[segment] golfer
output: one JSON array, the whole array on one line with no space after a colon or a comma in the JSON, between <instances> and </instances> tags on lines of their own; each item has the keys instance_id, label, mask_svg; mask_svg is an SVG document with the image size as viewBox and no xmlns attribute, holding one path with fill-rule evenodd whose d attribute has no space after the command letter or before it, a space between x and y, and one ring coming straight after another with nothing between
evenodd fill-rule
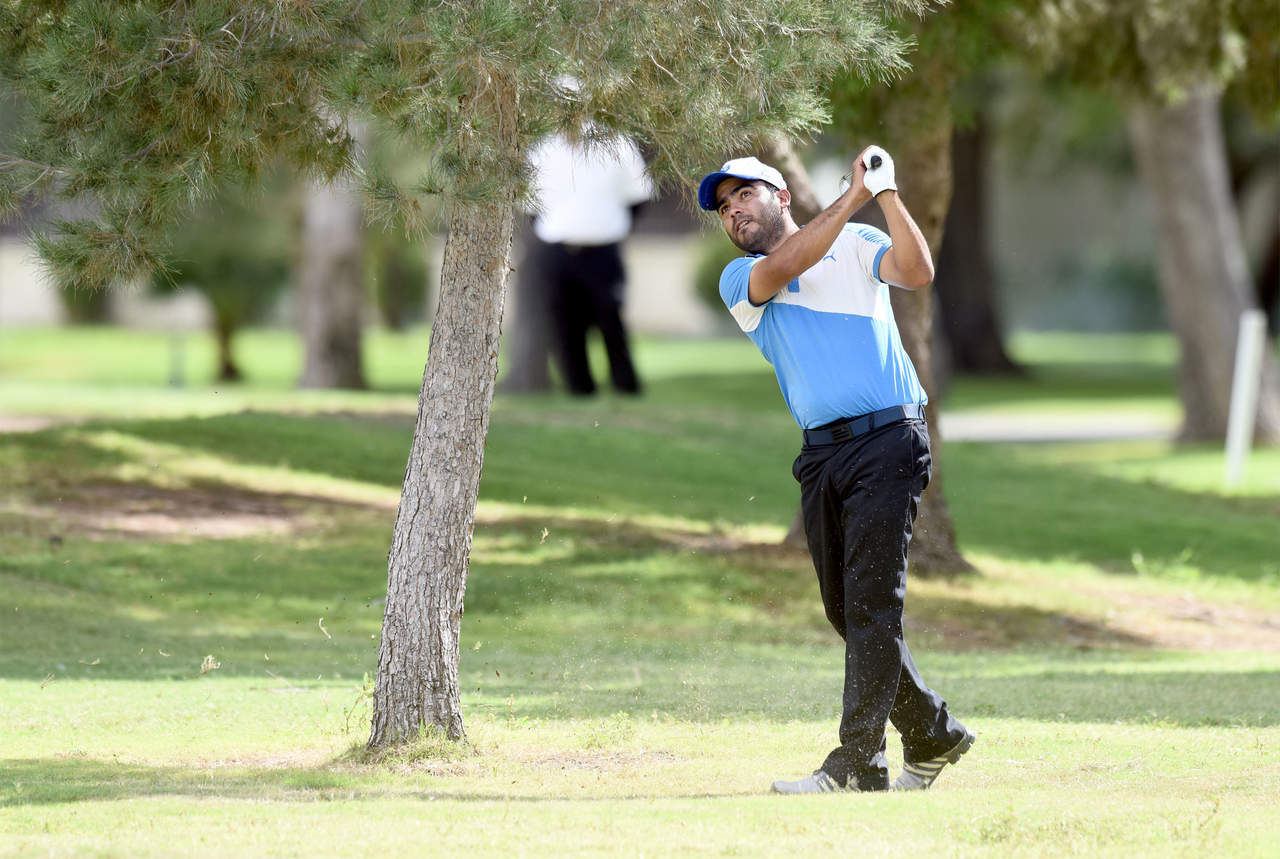
<instances>
[{"instance_id":1,"label":"golfer","mask_svg":"<svg viewBox=\"0 0 1280 859\"><path fill-rule=\"evenodd\" d=\"M701 208L718 213L728 237L748 255L731 262L722 273L719 292L730 313L775 369L784 400L803 431L804 442L792 472L801 485L803 519L827 617L846 643L844 694L838 745L813 774L795 781L774 781L773 791L789 794L890 788L884 733L889 720L902 736L905 766L893 789L928 789L946 764L955 762L971 747L975 736L949 714L944 700L923 682L903 637L903 617L908 549L918 505L931 473L930 442L923 414L927 396L901 343L890 302L888 285L917 290L933 281L933 264L925 241L897 192L892 158L874 145L854 160L849 188L802 230L793 220L788 189L780 172L752 157L734 159L702 179L698 193ZM873 196L884 213L889 233L848 221Z\"/></svg>"}]
</instances>

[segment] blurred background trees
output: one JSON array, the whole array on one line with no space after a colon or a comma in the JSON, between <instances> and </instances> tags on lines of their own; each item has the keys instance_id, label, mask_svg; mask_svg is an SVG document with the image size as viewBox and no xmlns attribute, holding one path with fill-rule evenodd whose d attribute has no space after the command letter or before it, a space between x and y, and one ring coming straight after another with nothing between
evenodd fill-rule
<instances>
[{"instance_id":1,"label":"blurred background trees","mask_svg":"<svg viewBox=\"0 0 1280 859\"><path fill-rule=\"evenodd\" d=\"M158 292L191 289L206 297L212 312L212 331L217 348L217 380L238 381L242 375L234 355L233 343L236 332L246 325L262 318L289 283L295 245L296 195L287 175L274 175L262 189L227 188L193 218L174 227L167 245L164 268L157 271L152 281Z\"/></svg>"},{"instance_id":2,"label":"blurred background trees","mask_svg":"<svg viewBox=\"0 0 1280 859\"><path fill-rule=\"evenodd\" d=\"M1134 156L1155 210L1158 279L1169 324L1181 343L1179 385L1184 414L1181 437L1192 441L1225 437L1236 341L1242 313L1258 303L1232 189L1222 122L1222 94L1230 86L1258 117L1274 122L1280 110L1279 48L1275 28L1265 23L1280 20L1278 0L1182 0L1151 0L1122 4L1089 3L1084 0L1057 0L1043 4L1025 30L1036 57L1054 73L1110 93L1123 102ZM1280 370L1273 355L1266 355L1257 412L1257 437L1270 442L1280 441Z\"/></svg>"}]
</instances>

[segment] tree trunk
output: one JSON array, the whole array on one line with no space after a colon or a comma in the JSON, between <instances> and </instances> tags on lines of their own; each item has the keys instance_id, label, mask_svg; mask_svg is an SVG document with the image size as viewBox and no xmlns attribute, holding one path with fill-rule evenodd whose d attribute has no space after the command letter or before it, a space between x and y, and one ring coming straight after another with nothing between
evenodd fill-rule
<instances>
[{"instance_id":1,"label":"tree trunk","mask_svg":"<svg viewBox=\"0 0 1280 859\"><path fill-rule=\"evenodd\" d=\"M548 303L548 284L542 282L528 259L528 249L533 238L532 219L522 218L521 243L526 251L518 265L514 286L515 295L509 309L512 319L504 325L508 366L505 370L499 388L503 393L530 393L545 392L551 389L549 366L551 343L551 318Z\"/></svg>"},{"instance_id":2,"label":"tree trunk","mask_svg":"<svg viewBox=\"0 0 1280 859\"><path fill-rule=\"evenodd\" d=\"M934 258L938 259L952 188L950 145L953 125L948 86L931 87L929 99L900 99L891 101L885 113L885 126L893 142L889 150L893 156L900 194L924 235ZM933 476L920 504L910 551L912 571L924 576L945 576L973 570L958 550L955 528L943 490L943 441L938 422L939 401L931 354L933 286L915 290L890 289L895 318L906 349L926 391L932 393L927 408L933 464Z\"/></svg>"},{"instance_id":3,"label":"tree trunk","mask_svg":"<svg viewBox=\"0 0 1280 859\"><path fill-rule=\"evenodd\" d=\"M439 304L431 332L429 354L419 401L418 414L389 556L388 587L375 689L370 749L415 739L424 727L436 727L454 741L465 737L458 687L459 641L473 524L496 372L505 285L510 268L515 192L509 187L500 198L486 203L458 203L444 250ZM477 99L475 107L498 119L505 157L517 164L520 154L516 139L517 103L514 84L494 79Z\"/></svg>"},{"instance_id":4,"label":"tree trunk","mask_svg":"<svg viewBox=\"0 0 1280 859\"><path fill-rule=\"evenodd\" d=\"M792 215L797 223L803 225L812 220L823 208L802 160L789 140L783 137L772 137L762 141L760 148L763 161L779 169L787 183L791 196ZM807 550L802 509L798 506L783 541L783 545L800 550Z\"/></svg>"},{"instance_id":5,"label":"tree trunk","mask_svg":"<svg viewBox=\"0 0 1280 859\"><path fill-rule=\"evenodd\" d=\"M794 220L801 225L808 223L822 211L823 207L801 158L788 139L781 137L769 137L761 143L762 161L775 167L783 174L791 194L791 207Z\"/></svg>"},{"instance_id":6,"label":"tree trunk","mask_svg":"<svg viewBox=\"0 0 1280 859\"><path fill-rule=\"evenodd\" d=\"M300 331L304 346L304 366L298 385L302 388L337 388L360 389L365 387L361 356L361 329L364 298L363 245L363 202L360 190L353 179L343 178L327 184L311 183L305 191L298 295Z\"/></svg>"},{"instance_id":7,"label":"tree trunk","mask_svg":"<svg viewBox=\"0 0 1280 859\"><path fill-rule=\"evenodd\" d=\"M985 374L1018 373L1021 369L1008 357L996 304L994 271L987 232L987 193L986 188L987 128L983 112L979 108L973 128L954 130L951 149L953 189L936 263L937 273L933 287L938 300L936 304L950 354L948 364L952 371Z\"/></svg>"},{"instance_id":8,"label":"tree trunk","mask_svg":"<svg viewBox=\"0 0 1280 859\"><path fill-rule=\"evenodd\" d=\"M236 326L231 315L218 312L215 308L214 321L214 330L217 353L218 371L217 380L225 382L235 382L241 379L242 375L234 359L232 344Z\"/></svg>"},{"instance_id":9,"label":"tree trunk","mask_svg":"<svg viewBox=\"0 0 1280 859\"><path fill-rule=\"evenodd\" d=\"M1226 431L1240 315L1255 304L1237 214L1231 199L1221 124L1219 94L1202 88L1177 105L1146 103L1136 105L1129 111L1129 133L1140 171L1154 201L1159 252L1158 267L1160 285L1170 322L1180 342L1179 390L1184 409L1181 440L1222 440ZM1280 382L1276 362L1268 349L1257 413L1256 438L1264 442L1280 442Z\"/></svg>"},{"instance_id":10,"label":"tree trunk","mask_svg":"<svg viewBox=\"0 0 1280 859\"><path fill-rule=\"evenodd\" d=\"M1277 192L1275 211L1271 221L1272 227L1266 249L1254 280L1254 290L1258 304L1267 315L1267 332L1273 337L1280 333L1280 192Z\"/></svg>"}]
</instances>

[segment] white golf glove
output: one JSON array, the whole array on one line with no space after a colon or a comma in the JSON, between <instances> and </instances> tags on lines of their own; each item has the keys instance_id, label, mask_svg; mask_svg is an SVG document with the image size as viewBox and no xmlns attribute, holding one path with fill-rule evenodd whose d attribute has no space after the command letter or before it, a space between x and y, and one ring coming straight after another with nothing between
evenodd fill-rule
<instances>
[{"instance_id":1,"label":"white golf glove","mask_svg":"<svg viewBox=\"0 0 1280 859\"><path fill-rule=\"evenodd\" d=\"M873 197L886 190L897 190L895 179L894 166L892 158L885 150L878 146L869 146L862 156L867 169L864 175L864 186L872 193ZM878 166L873 166L873 162L878 158L879 162Z\"/></svg>"}]
</instances>

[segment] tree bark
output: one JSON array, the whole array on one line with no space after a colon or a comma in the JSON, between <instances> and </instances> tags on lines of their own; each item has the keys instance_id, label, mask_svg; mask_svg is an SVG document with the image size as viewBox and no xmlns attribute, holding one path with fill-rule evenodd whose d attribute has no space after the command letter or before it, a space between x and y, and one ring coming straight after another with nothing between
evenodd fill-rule
<instances>
[{"instance_id":1,"label":"tree bark","mask_svg":"<svg viewBox=\"0 0 1280 859\"><path fill-rule=\"evenodd\" d=\"M329 184L311 183L305 191L298 297L300 331L304 346L304 366L298 385L302 388L334 388L361 389L365 387L361 354L362 311L364 303L363 240L363 198L354 180L344 177Z\"/></svg>"},{"instance_id":2,"label":"tree bark","mask_svg":"<svg viewBox=\"0 0 1280 859\"><path fill-rule=\"evenodd\" d=\"M1231 199L1218 93L1206 88L1195 91L1179 104L1139 103L1128 114L1129 134L1142 177L1154 200L1159 254L1158 262L1159 282L1170 322L1180 343L1179 391L1185 413L1179 436L1184 441L1224 439L1227 425L1236 344L1241 314L1255 305L1237 213ZM1280 373L1268 349L1257 411L1256 440L1271 443L1280 442Z\"/></svg>"},{"instance_id":3,"label":"tree bark","mask_svg":"<svg viewBox=\"0 0 1280 859\"><path fill-rule=\"evenodd\" d=\"M950 354L948 364L952 371L985 374L1006 374L1022 372L1007 353L995 295L995 277L987 231L987 196L986 187L987 129L983 112L978 110L973 128L954 130L951 148L953 189L936 262L937 273L933 287L938 300L936 304Z\"/></svg>"},{"instance_id":4,"label":"tree bark","mask_svg":"<svg viewBox=\"0 0 1280 859\"><path fill-rule=\"evenodd\" d=\"M760 147L763 161L775 167L782 172L792 197L791 204L793 218L802 225L812 220L823 208L802 160L788 139L781 137L771 137L761 142ZM804 529L803 510L798 505L782 544L796 550L807 550L807 541Z\"/></svg>"},{"instance_id":5,"label":"tree bark","mask_svg":"<svg viewBox=\"0 0 1280 859\"><path fill-rule=\"evenodd\" d=\"M515 195L512 187L490 202L457 204L444 250L439 305L432 329L415 430L388 560L388 588L375 686L370 749L415 739L423 728L436 727L454 741L465 737L458 687L459 641L473 525L497 365L504 293L510 267ZM518 164L516 89L511 82L494 78L473 101L474 108L498 119L504 157Z\"/></svg>"}]
</instances>

